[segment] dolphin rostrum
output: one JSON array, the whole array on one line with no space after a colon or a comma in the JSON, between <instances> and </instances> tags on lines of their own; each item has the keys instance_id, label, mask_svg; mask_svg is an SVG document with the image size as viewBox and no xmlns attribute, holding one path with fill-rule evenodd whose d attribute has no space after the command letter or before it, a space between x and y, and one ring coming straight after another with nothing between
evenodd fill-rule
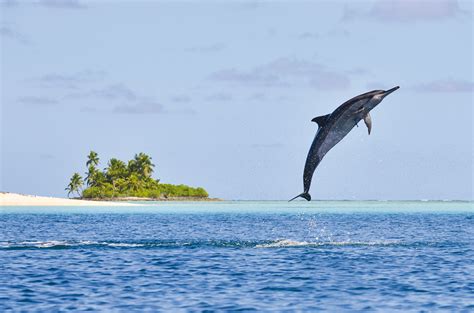
<instances>
[{"instance_id":1,"label":"dolphin rostrum","mask_svg":"<svg viewBox=\"0 0 474 313\"><path fill-rule=\"evenodd\" d=\"M376 90L365 93L355 97L340 105L333 113L313 118L312 121L318 123L318 130L310 148L306 161L303 176L304 192L288 201L301 197L309 201L311 197L309 193L312 178L314 171L328 151L334 147L338 143L363 119L368 129L369 136L372 128L372 121L369 112L379 104L385 97L400 88L397 86L386 91L380 90Z\"/></svg>"}]
</instances>

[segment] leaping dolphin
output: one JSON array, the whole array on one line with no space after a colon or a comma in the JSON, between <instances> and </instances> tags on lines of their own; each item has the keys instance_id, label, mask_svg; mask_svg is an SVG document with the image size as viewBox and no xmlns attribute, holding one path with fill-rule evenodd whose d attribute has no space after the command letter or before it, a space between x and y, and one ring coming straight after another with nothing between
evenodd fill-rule
<instances>
[{"instance_id":1,"label":"leaping dolphin","mask_svg":"<svg viewBox=\"0 0 474 313\"><path fill-rule=\"evenodd\" d=\"M333 113L313 118L312 121L318 123L318 129L307 156L303 176L304 192L288 201L301 197L310 202L311 198L309 193L312 177L315 170L327 152L331 149L338 143L363 119L368 129L369 136L372 128L372 122L369 112L379 104L385 97L400 88L397 86L386 91L380 90L376 90L365 93L355 97L340 105Z\"/></svg>"}]
</instances>

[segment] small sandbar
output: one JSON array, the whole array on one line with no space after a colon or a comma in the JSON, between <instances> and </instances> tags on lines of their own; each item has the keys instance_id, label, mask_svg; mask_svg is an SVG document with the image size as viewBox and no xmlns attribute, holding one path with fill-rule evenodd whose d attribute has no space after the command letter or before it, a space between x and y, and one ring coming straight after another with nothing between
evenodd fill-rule
<instances>
[{"instance_id":1,"label":"small sandbar","mask_svg":"<svg viewBox=\"0 0 474 313\"><path fill-rule=\"evenodd\" d=\"M98 201L84 200L72 199L49 197L31 195L17 194L16 193L0 192L0 206L109 206L139 206L142 204L134 203L119 202L107 201Z\"/></svg>"}]
</instances>

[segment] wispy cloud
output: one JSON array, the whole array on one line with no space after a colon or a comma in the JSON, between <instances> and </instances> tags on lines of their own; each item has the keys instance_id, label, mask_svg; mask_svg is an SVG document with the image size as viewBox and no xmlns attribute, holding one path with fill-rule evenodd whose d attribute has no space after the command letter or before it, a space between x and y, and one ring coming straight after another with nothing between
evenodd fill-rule
<instances>
[{"instance_id":1,"label":"wispy cloud","mask_svg":"<svg viewBox=\"0 0 474 313\"><path fill-rule=\"evenodd\" d=\"M1 0L0 3L2 7L11 8L16 7L19 5L33 5L47 8L62 9L83 9L88 7L80 0L35 0L29 1L7 0Z\"/></svg>"},{"instance_id":2,"label":"wispy cloud","mask_svg":"<svg viewBox=\"0 0 474 313\"><path fill-rule=\"evenodd\" d=\"M232 68L218 71L211 74L209 79L216 81L232 83L236 83L244 85L256 85L274 87L281 87L290 86L294 84L301 84L308 85L315 88L328 90L331 89L344 89L350 86L350 80L345 74L332 70L321 64L305 60L301 60L292 58L280 58L247 71L242 71Z\"/></svg>"},{"instance_id":3,"label":"wispy cloud","mask_svg":"<svg viewBox=\"0 0 474 313\"><path fill-rule=\"evenodd\" d=\"M348 6L344 7L342 21L351 21L360 19L364 19L385 22L413 22L437 20L448 19L469 15L469 13L461 9L457 0L435 0L431 1L423 0L377 0L369 10L360 7Z\"/></svg>"},{"instance_id":4,"label":"wispy cloud","mask_svg":"<svg viewBox=\"0 0 474 313\"><path fill-rule=\"evenodd\" d=\"M172 103L173 102L180 103L187 103L191 101L191 98L189 96L185 95L176 95L171 98Z\"/></svg>"},{"instance_id":5,"label":"wispy cloud","mask_svg":"<svg viewBox=\"0 0 474 313\"><path fill-rule=\"evenodd\" d=\"M49 74L38 77L32 78L27 81L39 87L44 88L50 88L73 89L78 89L82 84L87 83L94 82L102 80L105 76L105 72L99 71L89 70L71 74Z\"/></svg>"},{"instance_id":6,"label":"wispy cloud","mask_svg":"<svg viewBox=\"0 0 474 313\"><path fill-rule=\"evenodd\" d=\"M455 92L474 92L474 83L469 81L459 80L447 79L445 80L439 80L426 83L419 84L412 87L413 90L419 92L448 92L446 93Z\"/></svg>"},{"instance_id":7,"label":"wispy cloud","mask_svg":"<svg viewBox=\"0 0 474 313\"><path fill-rule=\"evenodd\" d=\"M42 107L51 106L57 104L58 102L57 100L45 97L29 96L24 96L26 97L22 97L18 98L17 102L22 104L31 106Z\"/></svg>"},{"instance_id":8,"label":"wispy cloud","mask_svg":"<svg viewBox=\"0 0 474 313\"><path fill-rule=\"evenodd\" d=\"M275 28L271 27L270 29L269 27L266 31L266 36L269 37L274 37L278 35L278 31Z\"/></svg>"},{"instance_id":9,"label":"wispy cloud","mask_svg":"<svg viewBox=\"0 0 474 313\"><path fill-rule=\"evenodd\" d=\"M65 9L82 9L86 8L86 5L85 5L78 0L40 0L34 3L46 7L50 8Z\"/></svg>"},{"instance_id":10,"label":"wispy cloud","mask_svg":"<svg viewBox=\"0 0 474 313\"><path fill-rule=\"evenodd\" d=\"M190 47L185 49L186 52L207 53L214 52L218 52L224 50L226 47L226 45L222 43L216 43L211 45L197 46Z\"/></svg>"},{"instance_id":11,"label":"wispy cloud","mask_svg":"<svg viewBox=\"0 0 474 313\"><path fill-rule=\"evenodd\" d=\"M99 113L142 114L160 114L164 113L189 114L194 114L195 112L186 108L179 108L173 111L169 111L165 110L163 104L154 97L137 91L133 88L123 83L113 83L97 88L92 87L98 83L102 83L106 75L104 71L97 71L88 70L70 74L49 74L29 79L28 82L36 87L56 88L59 92L64 91L60 101L70 102L76 100L80 100L87 99L88 101L80 101L80 112ZM58 103L56 100L47 98L37 97L23 97L18 99L18 102L31 105L50 105ZM175 103L189 101L188 96L178 96L173 98ZM86 106L81 103L87 102Z\"/></svg>"},{"instance_id":12,"label":"wispy cloud","mask_svg":"<svg viewBox=\"0 0 474 313\"><path fill-rule=\"evenodd\" d=\"M306 31L299 34L295 37L301 40L308 40L308 41L321 39L322 38L326 36L329 37L342 37L346 38L350 36L350 32L347 29L339 27L335 27L337 28L330 29L329 31L320 33L318 32L310 31Z\"/></svg>"},{"instance_id":13,"label":"wispy cloud","mask_svg":"<svg viewBox=\"0 0 474 313\"><path fill-rule=\"evenodd\" d=\"M0 3L1 6L6 8L10 7L14 7L18 5L19 4L17 0L1 0Z\"/></svg>"},{"instance_id":14,"label":"wispy cloud","mask_svg":"<svg viewBox=\"0 0 474 313\"><path fill-rule=\"evenodd\" d=\"M4 25L0 27L0 36L4 38L7 38L13 40L22 44L31 44L31 40L25 35L14 29L10 26Z\"/></svg>"},{"instance_id":15,"label":"wispy cloud","mask_svg":"<svg viewBox=\"0 0 474 313\"><path fill-rule=\"evenodd\" d=\"M344 28L333 28L327 32L327 35L331 37L344 37L346 38L350 36L351 35L350 31Z\"/></svg>"},{"instance_id":16,"label":"wispy cloud","mask_svg":"<svg viewBox=\"0 0 474 313\"><path fill-rule=\"evenodd\" d=\"M206 97L205 100L213 102L213 101L220 102L232 101L233 97L231 94L223 92L219 93L212 94Z\"/></svg>"},{"instance_id":17,"label":"wispy cloud","mask_svg":"<svg viewBox=\"0 0 474 313\"><path fill-rule=\"evenodd\" d=\"M119 105L115 106L112 111L115 113L136 114L160 114L165 112L163 105L159 103L152 99L144 99L146 100L141 100L136 103Z\"/></svg>"},{"instance_id":18,"label":"wispy cloud","mask_svg":"<svg viewBox=\"0 0 474 313\"><path fill-rule=\"evenodd\" d=\"M249 71L240 71L233 68L225 69L212 73L209 78L214 81L227 82L239 83L244 84L254 84L270 86L279 86L288 85L281 81L279 76L270 73L266 73L257 69Z\"/></svg>"},{"instance_id":19,"label":"wispy cloud","mask_svg":"<svg viewBox=\"0 0 474 313\"><path fill-rule=\"evenodd\" d=\"M133 101L138 99L140 97L131 88L122 83L117 83L115 84L111 84L104 87L90 90L75 92L67 94L64 98L69 99L77 100L85 98L96 98L108 100L124 100Z\"/></svg>"},{"instance_id":20,"label":"wispy cloud","mask_svg":"<svg viewBox=\"0 0 474 313\"><path fill-rule=\"evenodd\" d=\"M110 85L102 89L97 90L93 91L93 94L97 97L106 98L104 99L114 100L121 99L133 101L133 100L137 100L138 97L136 93L131 89L125 85L123 84L113 84L115 85Z\"/></svg>"},{"instance_id":21,"label":"wispy cloud","mask_svg":"<svg viewBox=\"0 0 474 313\"><path fill-rule=\"evenodd\" d=\"M304 32L300 34L296 37L299 39L305 40L316 39L320 38L320 34L315 32Z\"/></svg>"},{"instance_id":22,"label":"wispy cloud","mask_svg":"<svg viewBox=\"0 0 474 313\"><path fill-rule=\"evenodd\" d=\"M263 5L263 1L259 0L251 0L247 1L243 1L240 6L241 8L249 10L253 10L259 8Z\"/></svg>"},{"instance_id":23,"label":"wispy cloud","mask_svg":"<svg viewBox=\"0 0 474 313\"><path fill-rule=\"evenodd\" d=\"M102 104L100 107L96 107L88 105L81 108L81 112L107 112L127 114L159 114L165 112L163 105L152 97L140 94L130 87L121 82L116 84L111 84L101 88L71 93L63 97L67 100L78 100L86 98L100 100Z\"/></svg>"},{"instance_id":24,"label":"wispy cloud","mask_svg":"<svg viewBox=\"0 0 474 313\"><path fill-rule=\"evenodd\" d=\"M248 100L253 101L262 101L267 99L267 97L264 93L260 93L261 92L257 93L254 93L248 97Z\"/></svg>"}]
</instances>

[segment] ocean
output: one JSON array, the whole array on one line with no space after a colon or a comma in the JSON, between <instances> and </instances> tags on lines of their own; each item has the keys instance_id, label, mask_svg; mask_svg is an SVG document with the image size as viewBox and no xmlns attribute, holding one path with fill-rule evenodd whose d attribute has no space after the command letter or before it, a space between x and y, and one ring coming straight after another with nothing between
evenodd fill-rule
<instances>
[{"instance_id":1,"label":"ocean","mask_svg":"<svg viewBox=\"0 0 474 313\"><path fill-rule=\"evenodd\" d=\"M37 311L46 312L69 311L145 312L168 311L338 311L427 311L474 312L474 202L437 202L319 201L309 202L231 201L186 203L172 202L148 203L141 207L0 207L0 311Z\"/></svg>"}]
</instances>

